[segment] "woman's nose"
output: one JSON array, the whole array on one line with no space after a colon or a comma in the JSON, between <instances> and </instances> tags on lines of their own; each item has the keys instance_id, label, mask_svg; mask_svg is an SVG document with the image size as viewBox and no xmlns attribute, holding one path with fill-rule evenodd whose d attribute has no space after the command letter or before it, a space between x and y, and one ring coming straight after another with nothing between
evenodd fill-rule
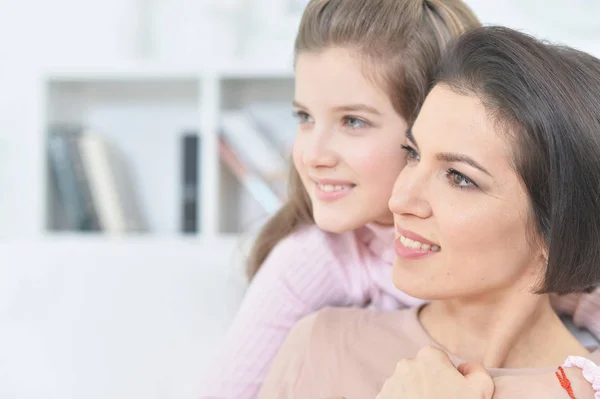
<instances>
[{"instance_id":1,"label":"woman's nose","mask_svg":"<svg viewBox=\"0 0 600 399\"><path fill-rule=\"evenodd\" d=\"M389 209L393 214L401 216L415 216L421 218L426 218L430 216L432 211L427 195L427 186L430 180L426 174L419 171L417 166L406 166L400 173L394 185L391 198L388 203Z\"/></svg>"}]
</instances>

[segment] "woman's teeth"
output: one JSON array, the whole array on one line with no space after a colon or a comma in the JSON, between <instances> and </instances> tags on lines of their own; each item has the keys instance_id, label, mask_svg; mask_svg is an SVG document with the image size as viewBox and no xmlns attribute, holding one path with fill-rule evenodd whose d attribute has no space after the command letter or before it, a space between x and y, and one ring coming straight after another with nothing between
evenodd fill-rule
<instances>
[{"instance_id":1,"label":"woman's teeth","mask_svg":"<svg viewBox=\"0 0 600 399\"><path fill-rule=\"evenodd\" d=\"M327 192L331 192L338 191L347 190L351 188L351 186L343 185L339 185L321 184L317 183L318 188L322 191Z\"/></svg>"},{"instance_id":2,"label":"woman's teeth","mask_svg":"<svg viewBox=\"0 0 600 399\"><path fill-rule=\"evenodd\" d=\"M428 250L431 251L436 252L440 250L440 247L436 245L430 246L431 245L421 243L417 241L410 239L404 236L400 235L400 240L402 244L406 247L416 249Z\"/></svg>"}]
</instances>

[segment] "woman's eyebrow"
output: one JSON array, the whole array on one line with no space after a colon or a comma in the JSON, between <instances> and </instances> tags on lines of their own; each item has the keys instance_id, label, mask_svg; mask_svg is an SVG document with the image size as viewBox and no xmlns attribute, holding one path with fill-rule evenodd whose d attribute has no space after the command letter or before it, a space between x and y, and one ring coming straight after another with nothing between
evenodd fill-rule
<instances>
[{"instance_id":1,"label":"woman's eyebrow","mask_svg":"<svg viewBox=\"0 0 600 399\"><path fill-rule=\"evenodd\" d=\"M439 153L436 157L439 161L450 162L455 162L464 163L469 165L483 172L491 177L492 176L483 166L467 155L454 153Z\"/></svg>"},{"instance_id":2,"label":"woman's eyebrow","mask_svg":"<svg viewBox=\"0 0 600 399\"><path fill-rule=\"evenodd\" d=\"M455 162L464 163L469 165L475 168L492 177L491 173L485 168L483 166L467 155L455 153L439 153L436 157L439 161L448 162ZM418 149L418 145L415 139L410 126L406 131L406 138L415 145Z\"/></svg>"}]
</instances>

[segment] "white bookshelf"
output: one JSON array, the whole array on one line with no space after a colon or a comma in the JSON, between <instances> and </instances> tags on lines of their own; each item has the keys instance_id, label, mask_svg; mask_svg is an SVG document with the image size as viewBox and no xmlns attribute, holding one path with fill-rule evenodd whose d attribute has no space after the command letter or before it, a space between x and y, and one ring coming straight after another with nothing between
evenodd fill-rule
<instances>
[{"instance_id":1,"label":"white bookshelf","mask_svg":"<svg viewBox=\"0 0 600 399\"><path fill-rule=\"evenodd\" d=\"M129 164L133 180L137 182L140 204L149 226L149 235L175 236L184 235L180 232L181 192L181 149L180 135L187 131L197 131L201 137L199 205L200 235L211 237L242 233L246 226L260 219L260 207L253 202L221 163L218 154L218 136L220 132L220 117L223 111L239 109L255 101L291 101L293 94L293 71L291 65L266 65L255 62L234 62L224 65L203 66L179 64L130 62L107 65L93 64L51 66L44 68L39 84L41 107L39 129L39 147L43 154L39 172L42 187L39 191L43 212L39 226L41 235L53 234L50 220L56 208L52 201L49 180L50 174L45 143L49 125L59 123L77 124L107 137L122 152Z\"/></svg>"}]
</instances>

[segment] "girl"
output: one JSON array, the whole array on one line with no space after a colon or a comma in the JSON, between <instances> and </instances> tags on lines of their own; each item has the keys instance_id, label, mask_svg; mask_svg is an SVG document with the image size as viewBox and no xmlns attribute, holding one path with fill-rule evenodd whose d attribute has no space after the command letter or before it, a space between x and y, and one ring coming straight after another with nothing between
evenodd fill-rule
<instances>
[{"instance_id":1,"label":"girl","mask_svg":"<svg viewBox=\"0 0 600 399\"><path fill-rule=\"evenodd\" d=\"M294 146L289 201L261 232L250 257L248 270L252 281L243 303L203 386L202 396L225 398L254 398L279 347L294 324L304 316L326 306L365 307L387 310L416 306L424 302L397 290L391 282L391 266L394 258L392 216L387 206L394 181L405 164L399 154L407 125L412 123L431 83L440 55L448 42L466 30L480 25L469 8L459 0L314 0L309 2L302 19L296 41L296 85L294 107L300 124ZM599 293L589 298L572 301L568 309L576 321L600 334L600 317L594 315L600 306Z\"/></svg>"},{"instance_id":2,"label":"girl","mask_svg":"<svg viewBox=\"0 0 600 399\"><path fill-rule=\"evenodd\" d=\"M431 302L418 308L384 312L362 309L324 309L305 318L294 327L273 364L259 397L269 398L319 398L341 396L349 398L408 399L457 398L472 399L491 398L495 387L489 384L473 385L473 379L458 378L452 390L439 389L460 373L451 365L469 361L480 361L494 375L536 375L540 382L537 392L522 392L509 397L527 398L576 397L580 399L600 397L600 369L589 360L600 363L600 348L591 353L568 331L552 309L548 293L579 293L600 285L600 80L600 61L584 53L543 43L508 28L478 28L461 37L445 56L436 82L413 125L406 132L406 166L398 177L390 203L396 231L393 283L404 292ZM570 372L552 374L565 361L565 367L581 364L592 384L569 386ZM384 384L385 377L395 375Z\"/></svg>"}]
</instances>

